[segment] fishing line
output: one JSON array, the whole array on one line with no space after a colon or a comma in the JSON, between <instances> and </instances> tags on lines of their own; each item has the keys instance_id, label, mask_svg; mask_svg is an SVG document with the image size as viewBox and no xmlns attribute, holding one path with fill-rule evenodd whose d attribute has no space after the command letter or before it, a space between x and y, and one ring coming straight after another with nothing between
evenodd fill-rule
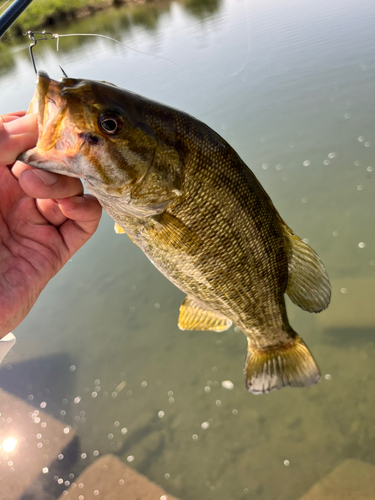
<instances>
[{"instance_id":1,"label":"fishing line","mask_svg":"<svg viewBox=\"0 0 375 500\"><path fill-rule=\"evenodd\" d=\"M54 34L54 38L56 38L56 50L59 51L59 40L61 37L78 36L92 36L104 38L112 41L128 49L138 53L146 55L155 57L166 61L174 65L178 68L185 73L185 70L175 62L167 58L154 54L138 50L131 47L111 37L105 35L99 34L77 33L72 34Z\"/></svg>"},{"instance_id":2,"label":"fishing line","mask_svg":"<svg viewBox=\"0 0 375 500\"><path fill-rule=\"evenodd\" d=\"M7 0L4 4L0 6L0 10L4 8L2 7L4 7L12 0Z\"/></svg>"},{"instance_id":3,"label":"fishing line","mask_svg":"<svg viewBox=\"0 0 375 500\"><path fill-rule=\"evenodd\" d=\"M245 15L246 24L247 44L247 52L244 60L239 69L231 74L230 77L232 77L236 76L244 70L247 65L249 61L251 50L251 32L249 22L249 14L248 12L246 3L244 3L243 6L244 11Z\"/></svg>"},{"instance_id":4,"label":"fishing line","mask_svg":"<svg viewBox=\"0 0 375 500\"><path fill-rule=\"evenodd\" d=\"M152 56L166 61L174 65L179 68L182 72L187 73L183 68L173 61L167 58L135 49L111 37L105 35L99 34L78 33L70 34L61 34L44 31L40 32L34 32L30 30L28 31L23 31L23 35L29 37L32 42L29 47L30 55L33 66L36 74L37 70L33 54L33 49L39 40L40 41L52 40L56 39L56 50L59 51L59 40L61 37L78 36L92 36L104 38L112 41L117 43L125 48L141 54ZM41 35L41 37L37 37L34 35ZM62 70L65 76L65 72Z\"/></svg>"}]
</instances>

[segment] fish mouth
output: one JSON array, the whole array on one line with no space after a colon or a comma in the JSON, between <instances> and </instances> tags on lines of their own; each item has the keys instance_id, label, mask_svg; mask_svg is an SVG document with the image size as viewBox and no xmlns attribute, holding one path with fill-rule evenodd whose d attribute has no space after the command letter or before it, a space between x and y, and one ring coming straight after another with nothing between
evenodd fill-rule
<instances>
[{"instance_id":1,"label":"fish mouth","mask_svg":"<svg viewBox=\"0 0 375 500\"><path fill-rule=\"evenodd\" d=\"M33 113L37 114L39 136L36 147L21 154L17 159L32 166L49 171L74 177L83 177L72 170L72 161L79 151L82 146L84 139L77 129L70 117L70 113L67 104L67 99L63 94L66 84L66 80L73 80L71 79L62 79L59 81L52 80L46 72L42 71L38 71L37 76L37 87L29 107L28 113Z\"/></svg>"},{"instance_id":2,"label":"fish mouth","mask_svg":"<svg viewBox=\"0 0 375 500\"><path fill-rule=\"evenodd\" d=\"M36 90L28 111L30 113L36 113L38 117L39 131L40 137L43 136L44 132L57 116L59 111L63 106L63 101L61 95L61 85L59 82L52 80L46 72L42 71L38 71L36 80L37 86Z\"/></svg>"}]
</instances>

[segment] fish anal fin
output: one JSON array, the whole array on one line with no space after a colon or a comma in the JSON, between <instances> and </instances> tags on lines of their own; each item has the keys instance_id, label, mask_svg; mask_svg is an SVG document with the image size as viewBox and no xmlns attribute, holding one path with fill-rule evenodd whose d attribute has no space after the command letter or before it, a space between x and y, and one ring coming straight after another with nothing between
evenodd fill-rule
<instances>
[{"instance_id":1,"label":"fish anal fin","mask_svg":"<svg viewBox=\"0 0 375 500\"><path fill-rule=\"evenodd\" d=\"M219 332L227 330L233 324L230 320L214 312L205 309L193 299L187 296L182 306L181 304L178 325L181 330L192 330L215 331Z\"/></svg>"},{"instance_id":2,"label":"fish anal fin","mask_svg":"<svg viewBox=\"0 0 375 500\"><path fill-rule=\"evenodd\" d=\"M179 250L187 249L190 253L195 251L200 246L201 242L198 236L195 235L191 229L178 218L168 212L164 212L153 217L153 219L156 223L155 228L155 238L169 247L172 247Z\"/></svg>"},{"instance_id":3,"label":"fish anal fin","mask_svg":"<svg viewBox=\"0 0 375 500\"><path fill-rule=\"evenodd\" d=\"M286 292L292 301L301 308L306 311L313 312L319 312L327 308L329 304L331 295L331 287L327 273L324 266L319 257L314 250L293 234L289 228L285 226L286 235L288 240L288 282Z\"/></svg>"},{"instance_id":4,"label":"fish anal fin","mask_svg":"<svg viewBox=\"0 0 375 500\"><path fill-rule=\"evenodd\" d=\"M247 357L244 371L246 387L248 391L254 394L261 394L270 392L286 386L297 387L307 387L316 384L320 379L320 371L311 353L301 338L296 334L289 344L275 348L260 350L256 349L249 345Z\"/></svg>"}]
</instances>

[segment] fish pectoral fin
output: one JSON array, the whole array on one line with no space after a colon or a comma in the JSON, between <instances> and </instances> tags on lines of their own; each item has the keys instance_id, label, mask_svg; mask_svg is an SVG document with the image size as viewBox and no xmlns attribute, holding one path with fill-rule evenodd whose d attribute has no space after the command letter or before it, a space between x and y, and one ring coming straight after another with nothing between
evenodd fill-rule
<instances>
[{"instance_id":1,"label":"fish pectoral fin","mask_svg":"<svg viewBox=\"0 0 375 500\"><path fill-rule=\"evenodd\" d=\"M191 297L187 297L180 308L180 313L178 323L178 327L182 330L192 330L215 331L219 332L227 330L232 325L232 321L211 311L205 309L200 305Z\"/></svg>"},{"instance_id":2,"label":"fish pectoral fin","mask_svg":"<svg viewBox=\"0 0 375 500\"><path fill-rule=\"evenodd\" d=\"M126 234L125 230L116 222L115 221L114 229L116 234Z\"/></svg>"},{"instance_id":3,"label":"fish pectoral fin","mask_svg":"<svg viewBox=\"0 0 375 500\"><path fill-rule=\"evenodd\" d=\"M328 307L331 295L331 287L327 273L318 255L306 244L293 234L289 228L285 226L287 239L289 240L288 271L288 282L286 292L292 301L301 308L306 311L313 312L319 312Z\"/></svg>"},{"instance_id":4,"label":"fish pectoral fin","mask_svg":"<svg viewBox=\"0 0 375 500\"><path fill-rule=\"evenodd\" d=\"M153 217L153 219L156 223L156 229L154 237L169 247L172 247L179 250L187 250L192 253L201 245L201 241L199 237L195 235L191 229L178 218L168 212L164 212Z\"/></svg>"},{"instance_id":5,"label":"fish pectoral fin","mask_svg":"<svg viewBox=\"0 0 375 500\"><path fill-rule=\"evenodd\" d=\"M297 387L307 387L316 384L320 379L320 371L311 353L301 338L296 334L295 338L289 344L275 348L258 350L249 345L247 357L244 371L246 387L248 391L254 394L261 394L270 392L286 386Z\"/></svg>"}]
</instances>

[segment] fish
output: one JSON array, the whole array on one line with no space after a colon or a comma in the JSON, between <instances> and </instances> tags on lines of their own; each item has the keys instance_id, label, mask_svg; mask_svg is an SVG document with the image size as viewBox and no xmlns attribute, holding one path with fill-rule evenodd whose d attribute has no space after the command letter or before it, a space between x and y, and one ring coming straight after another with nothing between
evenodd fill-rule
<instances>
[{"instance_id":1,"label":"fish","mask_svg":"<svg viewBox=\"0 0 375 500\"><path fill-rule=\"evenodd\" d=\"M322 262L314 250L293 233L280 216L270 198L253 173L229 144L206 124L184 112L105 82L65 77L56 82L41 70L37 76L37 87L28 111L38 115L39 137L36 147L22 154L20 159L31 166L57 173L82 179L86 189L96 196L102 206L113 219L117 233L126 233L164 275L187 295L179 311L178 325L180 329L222 332L235 325L247 336L247 352L244 370L245 386L250 393L261 394L285 387L307 387L319 382L320 372L312 354L302 339L289 324L284 294L303 310L317 313L328 307L331 294L329 278Z\"/></svg>"}]
</instances>

